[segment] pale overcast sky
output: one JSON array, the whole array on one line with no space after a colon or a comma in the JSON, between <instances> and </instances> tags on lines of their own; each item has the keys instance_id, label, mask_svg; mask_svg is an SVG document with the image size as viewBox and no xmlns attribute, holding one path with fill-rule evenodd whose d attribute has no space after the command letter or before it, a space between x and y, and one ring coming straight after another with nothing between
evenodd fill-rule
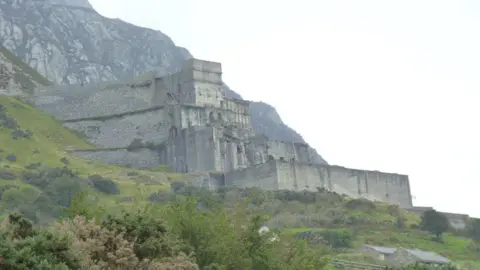
<instances>
[{"instance_id":1,"label":"pale overcast sky","mask_svg":"<svg viewBox=\"0 0 480 270\"><path fill-rule=\"evenodd\" d=\"M160 30L172 38L177 45L187 47L196 58L222 62L224 81L246 99L267 102L276 107L284 122L299 132L329 163L349 167L409 174L415 205L433 206L439 210L464 213L480 217L480 177L477 171L480 162L480 1L440 0L425 1L311 0L249 0L237 1L215 0L89 0L95 9L104 16L118 18L138 25Z\"/></svg>"}]
</instances>

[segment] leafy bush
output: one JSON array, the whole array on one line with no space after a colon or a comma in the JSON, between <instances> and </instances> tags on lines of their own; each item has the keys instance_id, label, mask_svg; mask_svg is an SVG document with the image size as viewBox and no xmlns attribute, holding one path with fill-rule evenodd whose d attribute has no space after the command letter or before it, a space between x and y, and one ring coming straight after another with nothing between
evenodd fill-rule
<instances>
[{"instance_id":1,"label":"leafy bush","mask_svg":"<svg viewBox=\"0 0 480 270\"><path fill-rule=\"evenodd\" d=\"M32 170L36 170L40 168L42 164L43 163L39 162L37 163L30 163L24 166L25 169Z\"/></svg>"},{"instance_id":2,"label":"leafy bush","mask_svg":"<svg viewBox=\"0 0 480 270\"><path fill-rule=\"evenodd\" d=\"M70 162L69 161L66 157L62 157L60 160L60 162L61 162L65 165L69 165Z\"/></svg>"},{"instance_id":3,"label":"leafy bush","mask_svg":"<svg viewBox=\"0 0 480 270\"><path fill-rule=\"evenodd\" d=\"M354 236L351 231L350 231L346 229L332 229L330 230L322 231L320 234L324 239L328 245L329 245L333 248L347 248L351 247L352 244L354 239Z\"/></svg>"},{"instance_id":4,"label":"leafy bush","mask_svg":"<svg viewBox=\"0 0 480 270\"><path fill-rule=\"evenodd\" d=\"M12 139L16 140L20 138L30 139L32 137L33 133L29 130L28 129L24 131L20 129L16 129L12 131L11 135Z\"/></svg>"},{"instance_id":5,"label":"leafy bush","mask_svg":"<svg viewBox=\"0 0 480 270\"><path fill-rule=\"evenodd\" d=\"M154 192L148 196L148 201L152 202L161 203L169 202L173 202L176 200L177 196L176 194L166 190L162 190Z\"/></svg>"},{"instance_id":6,"label":"leafy bush","mask_svg":"<svg viewBox=\"0 0 480 270\"><path fill-rule=\"evenodd\" d=\"M62 207L69 207L72 199L77 193L82 191L82 184L84 180L78 176L69 169L64 167L58 167L54 168L43 168L39 170L23 172L21 179L26 183L37 187L43 191L45 195L43 198L45 203L48 201L54 205Z\"/></svg>"},{"instance_id":7,"label":"leafy bush","mask_svg":"<svg viewBox=\"0 0 480 270\"><path fill-rule=\"evenodd\" d=\"M138 176L140 174L138 172L134 171L129 171L128 173L127 171L127 176L131 176L130 177L134 176Z\"/></svg>"},{"instance_id":8,"label":"leafy bush","mask_svg":"<svg viewBox=\"0 0 480 270\"><path fill-rule=\"evenodd\" d=\"M352 199L348 201L345 205L347 208L347 209L360 211L367 212L371 212L375 210L376 209L376 205L371 201L363 198L358 198L360 199Z\"/></svg>"},{"instance_id":9,"label":"leafy bush","mask_svg":"<svg viewBox=\"0 0 480 270\"><path fill-rule=\"evenodd\" d=\"M16 155L14 154L10 154L6 156L6 160L10 161L11 162L15 162L17 159Z\"/></svg>"},{"instance_id":10,"label":"leafy bush","mask_svg":"<svg viewBox=\"0 0 480 270\"><path fill-rule=\"evenodd\" d=\"M33 185L40 188L40 189L44 189L57 179L68 179L72 178L78 180L80 179L73 171L67 168L63 167L55 167L53 168L42 168L38 170L24 172L21 177L21 178L25 183Z\"/></svg>"},{"instance_id":11,"label":"leafy bush","mask_svg":"<svg viewBox=\"0 0 480 270\"><path fill-rule=\"evenodd\" d=\"M17 178L15 174L14 174L10 171L6 169L2 168L0 168L0 179L3 180L15 180Z\"/></svg>"},{"instance_id":12,"label":"leafy bush","mask_svg":"<svg viewBox=\"0 0 480 270\"><path fill-rule=\"evenodd\" d=\"M159 218L144 212L137 211L132 213L124 212L119 215L107 215L106 219L102 222L102 227L106 228L112 231L123 234L127 240L135 243L133 247L135 255L141 260L147 258L173 257L177 255L180 250L179 242L168 232L163 220Z\"/></svg>"},{"instance_id":13,"label":"leafy bush","mask_svg":"<svg viewBox=\"0 0 480 270\"><path fill-rule=\"evenodd\" d=\"M99 191L108 194L119 194L120 190L117 184L113 180L105 178L99 175L93 175L89 176L89 178L90 182L91 181L94 188Z\"/></svg>"},{"instance_id":14,"label":"leafy bush","mask_svg":"<svg viewBox=\"0 0 480 270\"><path fill-rule=\"evenodd\" d=\"M29 221L17 214L12 214L0 225L0 254L2 254L2 261L1 263L2 269L20 270L27 269L39 269L43 270L52 269L80 269L80 260L74 256L69 252L71 243L65 236L59 236L58 234L41 229L35 229Z\"/></svg>"},{"instance_id":15,"label":"leafy bush","mask_svg":"<svg viewBox=\"0 0 480 270\"><path fill-rule=\"evenodd\" d=\"M183 188L185 187L185 182L179 181L175 181L170 184L171 188L174 192L178 192L179 191Z\"/></svg>"},{"instance_id":16,"label":"leafy bush","mask_svg":"<svg viewBox=\"0 0 480 270\"><path fill-rule=\"evenodd\" d=\"M3 193L7 190L11 188L18 189L20 188L16 185L7 184L9 185L4 185L0 187L0 200L2 199Z\"/></svg>"},{"instance_id":17,"label":"leafy bush","mask_svg":"<svg viewBox=\"0 0 480 270\"><path fill-rule=\"evenodd\" d=\"M8 115L7 115L5 111L0 111L0 127L3 127L7 129L16 129L18 126L18 122L12 117Z\"/></svg>"},{"instance_id":18,"label":"leafy bush","mask_svg":"<svg viewBox=\"0 0 480 270\"><path fill-rule=\"evenodd\" d=\"M421 228L431 233L436 235L436 240L439 241L441 240L441 235L449 229L450 225L447 217L443 214L434 210L428 210L423 213L421 223Z\"/></svg>"}]
</instances>

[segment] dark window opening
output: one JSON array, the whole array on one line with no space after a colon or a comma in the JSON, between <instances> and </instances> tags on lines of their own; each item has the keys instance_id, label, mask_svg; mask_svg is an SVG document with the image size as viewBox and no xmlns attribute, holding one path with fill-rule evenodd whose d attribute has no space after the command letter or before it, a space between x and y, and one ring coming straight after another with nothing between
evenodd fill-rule
<instances>
[{"instance_id":1,"label":"dark window opening","mask_svg":"<svg viewBox=\"0 0 480 270\"><path fill-rule=\"evenodd\" d=\"M214 122L215 120L215 116L213 112L210 112L209 117L210 122Z\"/></svg>"},{"instance_id":2,"label":"dark window opening","mask_svg":"<svg viewBox=\"0 0 480 270\"><path fill-rule=\"evenodd\" d=\"M177 128L175 127L171 127L170 130L170 138L174 138L177 137L178 133L177 135Z\"/></svg>"}]
</instances>

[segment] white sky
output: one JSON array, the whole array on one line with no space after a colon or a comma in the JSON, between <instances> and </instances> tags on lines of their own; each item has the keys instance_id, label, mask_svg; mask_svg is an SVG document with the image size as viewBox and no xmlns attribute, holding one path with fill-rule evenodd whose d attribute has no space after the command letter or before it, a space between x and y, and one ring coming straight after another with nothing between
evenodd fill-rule
<instances>
[{"instance_id":1,"label":"white sky","mask_svg":"<svg viewBox=\"0 0 480 270\"><path fill-rule=\"evenodd\" d=\"M95 9L104 16L118 18L138 25L160 30L172 38L177 45L187 47L196 58L222 62L225 82L247 99L264 101L276 107L284 122L299 132L329 163L349 167L409 174L415 205L433 206L439 210L464 213L480 217L480 178L476 170L480 163L480 1L406 0L402 1L336 0L255 0L230 1L224 0L89 0Z\"/></svg>"}]
</instances>

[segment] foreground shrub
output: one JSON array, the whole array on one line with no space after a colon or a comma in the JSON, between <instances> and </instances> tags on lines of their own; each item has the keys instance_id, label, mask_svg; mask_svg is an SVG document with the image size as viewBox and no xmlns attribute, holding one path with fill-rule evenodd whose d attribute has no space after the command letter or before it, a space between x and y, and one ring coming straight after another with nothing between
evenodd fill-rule
<instances>
[{"instance_id":1,"label":"foreground shrub","mask_svg":"<svg viewBox=\"0 0 480 270\"><path fill-rule=\"evenodd\" d=\"M0 253L2 256L1 269L21 270L26 269L37 269L41 270L58 269L79 269L80 265L80 260L70 252L70 247L71 243L68 238L48 231L43 229L34 229L31 223L20 215L16 214L11 214L0 226Z\"/></svg>"},{"instance_id":2,"label":"foreground shrub","mask_svg":"<svg viewBox=\"0 0 480 270\"><path fill-rule=\"evenodd\" d=\"M118 233L124 234L125 238L129 241L134 242L134 252L139 259L152 258L175 257L180 249L180 243L168 232L163 220L144 211L135 211L131 213L124 211L119 215L108 215L102 223L102 227Z\"/></svg>"},{"instance_id":3,"label":"foreground shrub","mask_svg":"<svg viewBox=\"0 0 480 270\"><path fill-rule=\"evenodd\" d=\"M82 260L82 267L85 269L135 269L140 262L133 251L134 243L126 240L123 233L116 233L100 227L92 221L88 221L83 217L78 216L72 220L66 220L56 223L53 228L57 233L67 235L72 241L72 249Z\"/></svg>"}]
</instances>

